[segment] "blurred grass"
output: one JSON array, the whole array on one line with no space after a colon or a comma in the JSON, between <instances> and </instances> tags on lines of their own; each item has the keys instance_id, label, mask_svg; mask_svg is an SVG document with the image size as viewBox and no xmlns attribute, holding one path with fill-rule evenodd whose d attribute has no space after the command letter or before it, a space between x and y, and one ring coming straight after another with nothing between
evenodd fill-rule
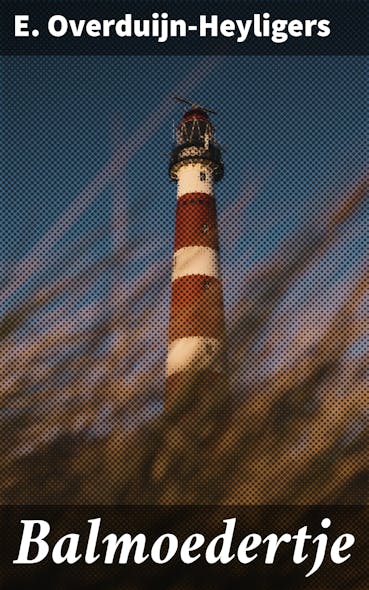
<instances>
[{"instance_id":1,"label":"blurred grass","mask_svg":"<svg viewBox=\"0 0 369 590\"><path fill-rule=\"evenodd\" d=\"M337 301L314 343L302 336L309 330L309 316L300 318L302 337L289 342L287 337L290 321L300 322L296 309L281 321L277 311L295 285L334 249L342 227L355 214L368 193L368 179L366 175L337 200L338 205L323 218L307 221L305 229L287 240L269 257L238 278L237 296L227 311L230 370L230 387L224 394L227 404L215 407L213 391L198 400L190 387L182 404L164 415L162 410L168 314L168 295L171 260L159 257L133 280L123 283L116 280L122 268L150 258L151 244L133 243L119 245L112 254L89 255L98 237L110 231L104 226L60 251L32 280L31 286L6 310L1 321L1 497L3 503L160 503L301 504L368 503L368 413L369 391L367 348L352 354L353 346L368 334L369 320L363 305L368 289L368 253L344 284L337 284ZM230 236L229 248L233 247L235 223L244 212L255 191L247 193L221 214L221 235ZM103 279L107 296L85 297ZM225 275L232 277L231 256L225 256Z\"/></svg>"}]
</instances>

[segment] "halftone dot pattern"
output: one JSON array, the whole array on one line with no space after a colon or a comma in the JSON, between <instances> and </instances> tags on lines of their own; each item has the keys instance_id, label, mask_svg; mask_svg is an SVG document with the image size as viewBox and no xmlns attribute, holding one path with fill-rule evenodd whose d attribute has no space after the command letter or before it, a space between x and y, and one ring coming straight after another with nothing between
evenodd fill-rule
<instances>
[{"instance_id":1,"label":"halftone dot pattern","mask_svg":"<svg viewBox=\"0 0 369 590\"><path fill-rule=\"evenodd\" d=\"M367 100L367 59L363 57L154 57L3 57L3 134L6 146L3 183L7 202L2 220L3 284L0 291L2 351L1 385L2 497L4 503L67 504L365 504L368 499L367 452L368 363L367 226L368 215ZM228 364L227 381L201 375L183 385L183 399L167 411L163 409L177 187L168 178L168 160L173 143L172 128L182 118L182 107L172 99L176 93L214 107L220 114L212 118L225 163L224 179L215 186Z\"/></svg>"}]
</instances>

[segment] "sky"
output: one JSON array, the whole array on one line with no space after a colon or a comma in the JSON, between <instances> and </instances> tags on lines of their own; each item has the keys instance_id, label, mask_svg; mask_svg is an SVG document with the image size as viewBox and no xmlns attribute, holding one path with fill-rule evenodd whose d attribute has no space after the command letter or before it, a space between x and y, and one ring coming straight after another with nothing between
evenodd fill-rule
<instances>
[{"instance_id":1,"label":"sky","mask_svg":"<svg viewBox=\"0 0 369 590\"><path fill-rule=\"evenodd\" d=\"M368 59L363 57L243 56L208 57L180 56L28 56L1 58L2 209L0 235L1 267L0 310L8 309L24 297L82 269L97 266L87 290L75 283L63 290L63 297L36 318L26 328L26 338L13 353L33 355L31 342L37 349L44 331L53 342L69 342L64 354L73 355L72 345L79 346L75 325L88 325L91 319L104 316L112 289L109 257L118 250L122 254L114 287L125 326L141 332L127 354L119 348L126 387L145 369L152 380L151 366L160 360L159 382L163 382L170 289L170 264L173 247L176 186L168 177L168 157L173 144L173 130L183 114L183 106L172 98L177 93L218 111L212 118L223 152L225 176L216 187L226 318L230 324L235 303L245 289L245 277L271 258L285 240L293 240L284 253L286 265L297 244L308 245L312 232L326 231L327 213L338 207L348 190L367 173L367 99ZM338 232L333 248L311 266L309 273L297 279L276 310L276 325L290 319L292 335L303 327L304 339L324 326L322 321L349 291L351 278L368 255L368 198ZM98 383L103 366L105 341L85 376L87 385ZM272 362L273 366L292 352L286 339ZM65 383L74 378L72 371L60 374ZM34 364L33 373L49 369ZM125 294L134 302L126 309Z\"/></svg>"},{"instance_id":2,"label":"sky","mask_svg":"<svg viewBox=\"0 0 369 590\"><path fill-rule=\"evenodd\" d=\"M2 105L1 132L4 138L2 160L3 196L0 237L0 248L5 288L15 280L15 288L8 291L17 297L24 286L32 288L32 278L40 272L44 283L50 279L48 263L69 247L76 253L86 236L96 235L87 253L93 262L120 246L129 250L132 245L142 244L142 253L129 264L122 265L121 285L132 284L150 265L169 259L172 255L176 189L168 174L168 159L174 136L173 130L183 113L183 105L171 99L177 92L218 112L213 117L217 138L222 147L225 166L225 178L216 187L226 306L238 295L237 282L244 273L273 253L280 244L312 221L323 228L326 213L338 204L348 186L362 178L367 166L367 57L245 56L208 57L180 56L25 56L2 58ZM323 268L316 271L318 279L336 281L352 268L367 250L366 232L362 230L368 217L368 201L345 226L335 249ZM128 150L127 162L115 179L100 186L96 178L108 165L117 149ZM227 217L227 211L244 196L241 212ZM95 286L89 300L101 297L101 291ZM300 298L307 292L306 281L300 288ZM68 269L59 267L61 274Z\"/></svg>"},{"instance_id":3,"label":"sky","mask_svg":"<svg viewBox=\"0 0 369 590\"><path fill-rule=\"evenodd\" d=\"M366 110L367 90L367 59L359 57L283 57L271 56L241 57L219 57L218 64L191 90L189 98L214 108L220 113L214 117L218 139L224 147L225 179L218 187L217 198L220 211L235 199L246 187L256 182L261 188L249 211L244 234L239 245L239 251L247 249L253 258L262 255L313 212L320 213L350 178L359 177L365 166L365 140L368 129ZM1 249L3 259L11 262L22 257L47 231L81 190L109 159L115 142L125 142L171 93L178 83L195 71L202 57L157 56L27 56L2 59L2 131L4 135L3 172L5 180L4 204L1 221ZM129 233L131 238L138 234L148 240L158 224L167 231L172 227L175 189L167 175L168 155L172 145L173 129L183 111L182 105L178 105L130 160L125 176L130 212L139 213L140 223L130 224ZM81 225L81 230L110 215L108 194L98 196Z\"/></svg>"}]
</instances>

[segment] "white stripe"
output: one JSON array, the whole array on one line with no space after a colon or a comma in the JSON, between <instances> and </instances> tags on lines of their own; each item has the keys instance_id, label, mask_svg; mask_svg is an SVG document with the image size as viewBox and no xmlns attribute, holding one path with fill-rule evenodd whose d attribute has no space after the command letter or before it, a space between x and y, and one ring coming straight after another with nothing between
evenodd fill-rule
<instances>
[{"instance_id":1,"label":"white stripe","mask_svg":"<svg viewBox=\"0 0 369 590\"><path fill-rule=\"evenodd\" d=\"M211 168L199 163L196 164L183 164L178 171L177 176L178 181L177 196L178 198L183 195L189 193L199 193L212 194L213 188L213 174ZM201 174L205 174L205 179L202 179Z\"/></svg>"},{"instance_id":2,"label":"white stripe","mask_svg":"<svg viewBox=\"0 0 369 590\"><path fill-rule=\"evenodd\" d=\"M180 277L191 275L204 275L219 278L218 257L216 251L210 247L200 246L189 246L180 249L175 252L173 259L173 266L172 281L173 281Z\"/></svg>"},{"instance_id":3,"label":"white stripe","mask_svg":"<svg viewBox=\"0 0 369 590\"><path fill-rule=\"evenodd\" d=\"M222 368L219 356L222 346L221 342L215 338L210 338L196 336L192 337L187 337L178 339L170 343L168 352L167 367L167 377L176 372L193 367L199 370L204 369L210 366L215 371L221 372Z\"/></svg>"}]
</instances>

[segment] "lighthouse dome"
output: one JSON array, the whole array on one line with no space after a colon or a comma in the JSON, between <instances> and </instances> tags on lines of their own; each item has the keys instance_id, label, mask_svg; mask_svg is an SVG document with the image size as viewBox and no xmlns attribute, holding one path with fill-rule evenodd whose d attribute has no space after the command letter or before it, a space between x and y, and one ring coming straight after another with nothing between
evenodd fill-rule
<instances>
[{"instance_id":1,"label":"lighthouse dome","mask_svg":"<svg viewBox=\"0 0 369 590\"><path fill-rule=\"evenodd\" d=\"M209 118L208 114L204 110L199 107L194 107L184 113L182 120L183 121L191 119L198 119L209 120Z\"/></svg>"}]
</instances>

